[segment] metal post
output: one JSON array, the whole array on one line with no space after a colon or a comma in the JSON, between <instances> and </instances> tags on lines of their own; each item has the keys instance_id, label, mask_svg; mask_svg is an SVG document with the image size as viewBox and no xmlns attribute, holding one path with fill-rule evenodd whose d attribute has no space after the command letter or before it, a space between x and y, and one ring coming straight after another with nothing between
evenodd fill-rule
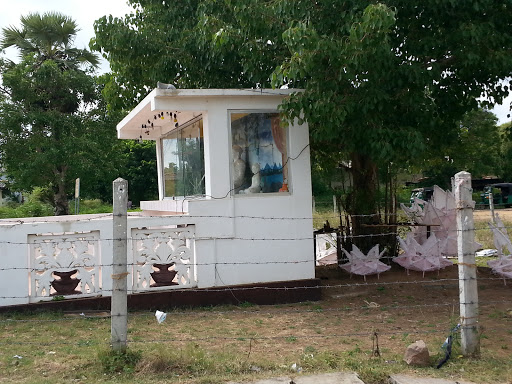
<instances>
[{"instance_id":1,"label":"metal post","mask_svg":"<svg viewBox=\"0 0 512 384\"><path fill-rule=\"evenodd\" d=\"M111 340L113 351L125 350L127 346L127 246L127 208L128 184L126 180L119 178L113 182L113 263L112 286L111 309Z\"/></svg>"},{"instance_id":2,"label":"metal post","mask_svg":"<svg viewBox=\"0 0 512 384\"><path fill-rule=\"evenodd\" d=\"M478 328L478 299L475 256L473 211L474 207L474 202L472 201L471 174L466 172L460 172L455 175L454 191L457 211L457 233L459 287L461 338L462 355L477 355L480 350Z\"/></svg>"},{"instance_id":3,"label":"metal post","mask_svg":"<svg viewBox=\"0 0 512 384\"><path fill-rule=\"evenodd\" d=\"M335 217L337 213L337 208L336 195L333 195L333 213Z\"/></svg>"},{"instance_id":4,"label":"metal post","mask_svg":"<svg viewBox=\"0 0 512 384\"><path fill-rule=\"evenodd\" d=\"M489 194L489 204L491 216L491 221L494 225L495 221L495 217L494 204L493 198L494 199L492 191Z\"/></svg>"}]
</instances>

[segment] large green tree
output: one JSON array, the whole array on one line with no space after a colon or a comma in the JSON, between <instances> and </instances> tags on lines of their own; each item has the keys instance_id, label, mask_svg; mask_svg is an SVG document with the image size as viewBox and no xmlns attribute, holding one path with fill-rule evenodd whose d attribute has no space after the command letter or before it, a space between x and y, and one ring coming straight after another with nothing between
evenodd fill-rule
<instances>
[{"instance_id":1,"label":"large green tree","mask_svg":"<svg viewBox=\"0 0 512 384\"><path fill-rule=\"evenodd\" d=\"M459 131L457 124L465 113L478 107L478 98L485 96L489 102L500 102L508 93L508 87L499 81L512 73L512 6L508 0L430 0L417 3L406 0L369 1L351 0L210 0L182 1L178 7L167 1L131 0L137 11L123 19L101 19L96 24L96 38L92 47L102 51L113 65L117 88L113 94L122 94L135 101L159 79L185 86L286 86L305 89L285 100L282 110L290 118L309 121L313 148L321 148L331 159L334 154L350 176L352 186L344 201L346 210L352 214L351 228L358 234L371 233L376 227L367 224L379 224L378 186L382 175L392 168L395 173L398 165L422 159L430 148L449 142L456 142Z\"/></svg>"},{"instance_id":2,"label":"large green tree","mask_svg":"<svg viewBox=\"0 0 512 384\"><path fill-rule=\"evenodd\" d=\"M501 140L502 168L502 176L504 180L509 182L512 181L512 122L508 122L503 124L498 127L500 135Z\"/></svg>"},{"instance_id":3,"label":"large green tree","mask_svg":"<svg viewBox=\"0 0 512 384\"><path fill-rule=\"evenodd\" d=\"M133 106L152 89L156 87L157 81L175 84L178 88L197 87L207 87L250 86L254 83L249 82L235 51L230 57L214 56L209 48L209 42L201 38L197 31L198 15L201 0L184 0L176 4L170 1L138 0L128 0L135 10L123 18L115 18L106 15L95 22L96 37L91 40L90 47L100 52L109 62L112 73L112 80L106 87L104 93L113 109L127 109Z\"/></svg>"},{"instance_id":4,"label":"large green tree","mask_svg":"<svg viewBox=\"0 0 512 384\"><path fill-rule=\"evenodd\" d=\"M55 12L49 12L44 14L32 13L21 17L21 29L14 26L6 27L2 29L1 48L4 49L13 46L19 50L20 57L23 58L27 56L34 57L36 64L40 64L47 60L52 60L58 63L59 67L66 69L78 69L81 64L91 64L95 66L99 64L98 56L85 49L79 49L73 46L72 44L76 35L79 30L75 21L68 16Z\"/></svg>"},{"instance_id":5,"label":"large green tree","mask_svg":"<svg viewBox=\"0 0 512 384\"><path fill-rule=\"evenodd\" d=\"M429 179L429 184L436 184L444 188L449 188L451 184L451 179L455 173L463 170L471 173L474 178L479 178L492 175L497 176L503 176L503 142L505 138L500 135L500 130L497 124L497 117L491 112L482 108L465 113L461 121L457 123L458 131L455 140L439 146L432 150L425 159L420 169Z\"/></svg>"},{"instance_id":6,"label":"large green tree","mask_svg":"<svg viewBox=\"0 0 512 384\"><path fill-rule=\"evenodd\" d=\"M97 62L97 57L89 52L75 49L71 45L77 31L75 23L68 17L55 13L48 13L43 15L33 14L22 18L22 28L9 27L2 30L1 47L16 46L20 51L22 59L16 64L8 60L0 60L0 73L2 77L2 91L5 97L0 104L0 151L1 161L7 172L14 180L14 185L23 190L30 190L36 186L49 187L56 215L69 214L68 197L76 177L91 180L91 174L97 174L98 165L107 162L115 135L114 123L111 116L105 113L101 101L101 87L89 71Z\"/></svg>"}]
</instances>

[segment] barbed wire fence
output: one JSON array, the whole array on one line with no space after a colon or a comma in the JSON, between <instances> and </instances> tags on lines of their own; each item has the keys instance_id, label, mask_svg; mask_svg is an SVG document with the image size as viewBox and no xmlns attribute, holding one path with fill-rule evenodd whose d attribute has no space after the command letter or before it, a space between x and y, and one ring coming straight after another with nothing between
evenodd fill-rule
<instances>
[{"instance_id":1,"label":"barbed wire fence","mask_svg":"<svg viewBox=\"0 0 512 384\"><path fill-rule=\"evenodd\" d=\"M193 310L167 309L167 320L159 326L159 337L155 337L155 332L144 332L143 338L128 334L127 343L131 346L157 344L173 346L185 343L199 343L210 344L235 342L241 344L257 341L286 343L292 338L301 344L312 340L320 343L347 338L356 338L360 340L370 340L375 331L380 337L434 337L439 340L446 336L447 331L456 321L459 303L456 296L458 279L418 280L409 282L391 281L321 285L327 296L334 296L342 289L372 288L375 293L381 288L407 285L416 287L452 285L448 288L454 293L448 297L440 296L437 301L427 304L419 304L379 303L367 295L349 302L362 302L362 305L350 305L343 299L338 299L334 307L322 302L303 305L270 307L250 306L207 308ZM102 346L107 347L112 344L105 338L109 321L123 319L125 315L83 310L85 311L74 313L72 317L67 312L56 317L50 313L49 318L39 318L45 315L29 315L10 313L0 317L0 323L4 331L4 336L0 338L0 345L9 346L24 346L53 347L60 345L81 348ZM56 323L70 328L83 324L94 332L96 336L55 341L56 334L49 333L46 341L32 341L29 335L23 340L17 335L9 335L9 329L19 324L28 324L34 331L44 329L45 323ZM234 325L242 319L263 319L269 322L284 318L291 319L303 319L309 317L309 321L301 322L306 328L311 327L311 333L291 329L278 335L273 335L266 327L255 334L249 331L239 332L245 328L244 324ZM376 319L384 314L393 319L407 317L407 313L417 313L419 310L424 316L425 322L415 323L400 323L376 321L371 329L346 329L349 322L361 317ZM194 321L201 317L209 322L218 317L232 325L225 327L235 333L240 333L236 336L217 334L206 329L198 334L183 332L174 333L174 330L188 327L195 329ZM152 323L156 323L154 311L128 312L128 323L131 329L137 326L144 327ZM487 300L480 306L489 313L499 308L509 308L512 302L509 296L502 300ZM341 327L330 327L328 331L316 335L314 331L315 324L327 322L335 324L343 319ZM494 290L501 279L488 278L488 282L495 283ZM232 288L233 294L245 290L242 288ZM283 288L269 288L278 291ZM487 329L487 333L495 330Z\"/></svg>"},{"instance_id":2,"label":"barbed wire fence","mask_svg":"<svg viewBox=\"0 0 512 384\"><path fill-rule=\"evenodd\" d=\"M127 344L134 348L143 347L151 349L151 345L165 345L177 348L181 345L198 344L206 348L220 344L229 345L234 342L238 348L245 348L248 354L257 349L257 343L281 343L288 344L292 340L297 343L309 345L322 345L327 342L358 339L364 345L366 339L368 346L375 333L381 338L381 348L386 346L390 340L396 338L404 340L413 337L442 340L456 321L459 303L456 296L459 278L419 279L409 281L356 281L339 284L324 284L320 286L327 296L335 296L340 290L367 289L377 292L382 288L388 288L392 291L395 286L410 286L411 296L419 288L438 286L448 287L452 294L448 297L440 296L438 301L427 304L388 303L384 304L364 295L356 302L368 299L367 303L351 305L341 298L334 308L310 302L307 306L281 307L255 307L219 308L192 310L168 309L166 322L160 325L157 338L154 332L146 333L144 338L136 337L128 333ZM0 338L0 344L13 349L17 347L43 347L54 351L56 345L73 348L85 348L108 347L112 344L105 337L108 333L108 322L125 317L107 312L97 317L94 312L84 311L75 315L71 321L65 314L58 318L41 319L30 316L11 314L1 317L0 323L4 331L4 337ZM209 320L219 317L233 325L241 318L264 319L289 318L294 319L314 316L315 320L304 323L307 327L319 322L327 322L336 323L340 318L345 319L343 323L349 322L354 317L376 318L384 313L389 314L393 318L419 311L434 311L434 315L425 314L426 323L413 325L409 323L400 324L376 322L372 329L347 330L342 325L337 332L332 328L321 334L299 332L294 330L278 335L262 331L257 334L239 332L245 326L241 325L237 336L212 334L207 330L198 334L174 333L174 329L179 328L194 327L193 319L204 318ZM66 327L84 324L94 330L95 336L55 341L56 334L49 333L47 341L20 340L20 336L12 337L7 336L10 325L19 323L32 324L31 328L41 330L41 324L48 323L62 324ZM143 327L156 322L153 311L128 313L128 324L130 328ZM488 312L501 308L510 308L512 301L509 294L508 299L485 301L480 307ZM499 277L479 277L479 281L493 284L493 289L506 289ZM261 289L265 287L241 288L234 287L230 290L235 294L250 289ZM264 288L273 291L281 291L286 288ZM301 287L305 289L314 289L319 287ZM103 337L98 338L98 331Z\"/></svg>"},{"instance_id":3,"label":"barbed wire fence","mask_svg":"<svg viewBox=\"0 0 512 384\"><path fill-rule=\"evenodd\" d=\"M457 299L458 290L454 289L452 296L444 302L440 301L428 304L398 304L394 303L380 304L369 300L363 305L345 305L326 308L280 308L266 309L206 310L199 312L203 316L258 315L256 316L283 315L336 315L361 311L399 311L447 308L456 313L455 308L460 307L460 319L470 331L472 336L479 335L476 316L463 310L468 306L474 307L478 303L472 295ZM322 289L324 292L373 287L418 286L473 284L477 281L474 252L462 249L462 259L458 261L476 274L466 274L461 278L424 279L408 281L358 281L339 284L323 284L314 286L294 287L268 287L264 286L244 287L230 287L229 291L235 295L240 291L262 289L274 291L297 289ZM167 336L162 338L130 339L127 330L125 339L116 332L116 342L120 342L122 349L128 344L139 344L205 342L215 343L219 342L240 341L241 337L222 336L186 337ZM137 319L155 320L152 312L143 312L131 313L116 309L109 314L105 314L100 317L88 316L85 312L72 321L89 321L98 322ZM439 321L443 325L438 329L429 329L407 328L381 330L377 334L390 336L408 334L427 335L432 334L445 335L449 324L452 318L446 318ZM372 329L366 331L300 335L293 336L298 339L333 339L347 337L371 337L376 331ZM69 322L69 318L33 319L25 319L9 315L0 319L0 324L7 326L14 323L22 323ZM248 264L252 265L265 264L281 265L303 263L311 263L312 259L289 261L257 261L238 263L204 263L196 262L195 265L231 265ZM50 346L55 344L51 340L47 343L15 340L5 336L0 339L0 345L25 345ZM110 342L81 340L58 342L67 345L81 347L110 344L114 345L114 338ZM487 300L479 305L484 308L492 308L500 305L509 306L512 302L509 294L500 300ZM280 336L264 335L244 335L243 340L286 340L291 337L289 334ZM313 240L314 236L306 238L260 238L238 237L237 239L249 242L258 241ZM479 276L477 280L492 283L503 283L503 278L490 276L486 277ZM175 310L170 312L169 317L184 317L191 313ZM246 216L256 220L291 220L275 217ZM466 227L460 227L455 231L462 236L473 229ZM35 270L30 268L7 267L0 270L13 270L24 269L28 273ZM367 235L376 238L393 235L386 232ZM94 240L112 243L121 239L115 236L111 239L100 239ZM13 244L20 244L20 242L1 239L0 243L4 245ZM114 213L113 218L126 219L126 213ZM20 298L20 296L0 294L0 298ZM469 205L461 203L457 210L470 209ZM203 289L188 288L183 290L189 292L205 290ZM119 265L115 262L101 265L111 267ZM221 289L206 289L211 292L221 291ZM311 218L294 218L293 220L308 220ZM125 266L133 266L137 263L125 263ZM220 216L217 218L233 218L230 216ZM473 259L468 260L467 256L473 254ZM115 289L104 291L114 293ZM462 240L462 245L470 240ZM391 260L395 255L388 255ZM113 273L114 280L117 273Z\"/></svg>"}]
</instances>

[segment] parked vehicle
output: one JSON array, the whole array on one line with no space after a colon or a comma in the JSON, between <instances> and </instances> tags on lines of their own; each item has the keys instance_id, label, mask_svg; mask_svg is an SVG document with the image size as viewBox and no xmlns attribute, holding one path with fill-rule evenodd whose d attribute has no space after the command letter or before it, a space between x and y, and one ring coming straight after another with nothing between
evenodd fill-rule
<instances>
[{"instance_id":1,"label":"parked vehicle","mask_svg":"<svg viewBox=\"0 0 512 384\"><path fill-rule=\"evenodd\" d=\"M414 203L414 199L417 198L425 201L429 201L433 196L434 191L434 187L425 187L423 188L417 188L412 190L411 193L410 204Z\"/></svg>"},{"instance_id":2,"label":"parked vehicle","mask_svg":"<svg viewBox=\"0 0 512 384\"><path fill-rule=\"evenodd\" d=\"M512 207L512 183L497 183L495 184L491 184L485 187L484 186L484 191L481 195L481 200L484 205L489 205L490 194L492 193L494 205L503 205L506 207Z\"/></svg>"}]
</instances>

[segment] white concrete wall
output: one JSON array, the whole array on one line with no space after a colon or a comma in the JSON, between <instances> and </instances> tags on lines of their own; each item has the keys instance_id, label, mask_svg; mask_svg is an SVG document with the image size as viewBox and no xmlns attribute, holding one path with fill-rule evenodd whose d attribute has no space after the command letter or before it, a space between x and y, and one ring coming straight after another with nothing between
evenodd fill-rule
<instances>
[{"instance_id":1,"label":"white concrete wall","mask_svg":"<svg viewBox=\"0 0 512 384\"><path fill-rule=\"evenodd\" d=\"M314 278L315 258L313 248L312 202L308 126L295 124L289 128L288 167L289 192L231 195L231 147L229 110L276 110L283 96L277 93L266 95L248 91L222 91L222 96L212 91L185 91L186 97L176 97L175 93L156 90L119 125L120 137L130 138L140 130L137 119L144 121L144 116L136 113L174 110L202 112L204 121L206 198L183 200L164 200L140 203L144 213L128 216L128 235L132 234L132 229L182 225L188 225L195 241L189 253L193 253L193 277L188 285L201 288L221 286L307 279ZM112 240L112 215L83 215L78 216L37 218L17 220L0 220L0 306L11 305L51 299L49 295L34 298L34 264L41 266L43 247L29 246L29 239L45 239L47 249L58 243L55 254L66 248L66 234L94 232L100 246L93 262L101 266L101 281L97 292L84 292L83 295L103 294L109 297L111 288ZM133 264L132 275L149 272L138 272L135 257L140 257L146 252L134 252L129 245L128 264ZM180 285L171 287L142 287L147 290L184 288ZM133 133L121 131L133 120ZM159 236L178 236L171 229ZM163 197L163 184L160 179L160 196ZM151 245L153 254L157 254L157 246ZM134 239L129 244L142 244ZM40 256L34 263L34 253ZM134 288L129 281L129 290ZM141 292L140 284L135 289Z\"/></svg>"},{"instance_id":2,"label":"white concrete wall","mask_svg":"<svg viewBox=\"0 0 512 384\"><path fill-rule=\"evenodd\" d=\"M192 217L200 217L196 225L196 235L199 240L196 244L199 259L209 265L198 265L198 287L205 287L314 278L314 268L315 260L313 246L312 199L310 165L309 136L307 124L300 125L296 122L289 128L288 177L290 193L231 195L231 136L229 114L231 110L276 111L284 96L276 92L272 94L252 92L234 94L228 90L221 97L212 90L210 94L193 93L185 90L187 97L171 96L155 97L150 106L156 111L174 110L187 111L202 111L204 125L206 198L179 204L182 209L177 212L187 212ZM154 212L172 210L175 203L170 200L162 200L158 202L141 202L141 208Z\"/></svg>"},{"instance_id":3,"label":"white concrete wall","mask_svg":"<svg viewBox=\"0 0 512 384\"><path fill-rule=\"evenodd\" d=\"M314 264L311 211L311 195L305 196L300 191L295 194L257 195L238 196L229 199L189 201L189 214L166 216L131 215L128 220L128 235L132 234L132 229L155 228L180 225L188 225L194 232L193 279L188 286L203 288L219 286L306 279L314 278ZM30 239L45 238L62 250L69 235L97 233L98 253L94 255L94 265L100 265L101 279L95 292L83 292L81 296L110 295L112 284L112 215L82 215L78 216L36 218L16 220L0 220L0 306L14 305L53 299L47 294L42 297L34 294L34 275L35 262ZM129 246L127 261L129 266L135 264L133 248ZM130 274L128 288L130 292L141 291L132 287L134 269L129 268ZM144 290L176 289L184 286L146 288ZM48 268L48 270L73 270L74 266L67 268ZM132 246L135 240L130 240Z\"/></svg>"},{"instance_id":4,"label":"white concrete wall","mask_svg":"<svg viewBox=\"0 0 512 384\"><path fill-rule=\"evenodd\" d=\"M42 266L45 261L45 255L38 253L39 259L34 259L34 250L42 241L46 241L51 253L47 255L51 259L67 247L66 242L73 242L72 238L81 234L85 236L94 237L90 244L98 244L96 251L87 256L91 259L91 265L99 268L100 272L96 284L96 291L87 293L84 288L81 296L111 295L112 283L113 241L113 226L111 214L100 215L89 215L16 219L8 219L0 220L0 306L23 304L53 299L48 292L43 296L34 293L34 276L35 270L42 270ZM133 230L149 228L157 228L189 224L192 231L195 230L193 221L179 216L171 217L146 217L139 215L130 215L128 219L128 229L129 247L127 257L130 274L128 278L128 291L142 291L132 286L136 262L134 258L135 252L134 246L135 240L130 237ZM81 269L75 265L83 265L87 260L71 260L76 264L71 264L68 257L59 267L48 266L47 271ZM197 275L195 268L197 261L195 251L191 262L193 266L193 282L186 286L197 286ZM177 285L171 287L145 288L142 290L152 290L185 288ZM167 230L169 238L162 236L161 243L168 243L172 236L173 229Z\"/></svg>"}]
</instances>

